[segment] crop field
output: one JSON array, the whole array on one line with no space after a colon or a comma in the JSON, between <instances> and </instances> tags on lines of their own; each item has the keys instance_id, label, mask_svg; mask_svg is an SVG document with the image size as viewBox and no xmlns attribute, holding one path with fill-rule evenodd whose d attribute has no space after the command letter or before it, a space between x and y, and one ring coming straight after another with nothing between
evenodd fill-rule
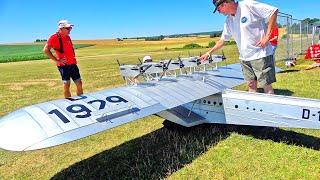
<instances>
[{"instance_id":1,"label":"crop field","mask_svg":"<svg viewBox=\"0 0 320 180\"><path fill-rule=\"evenodd\" d=\"M47 59L47 57L42 51L44 44L38 44L40 43L33 45L28 44L22 45L0 45L0 63L13 62L35 60ZM91 46L94 44L75 44L74 47L76 49Z\"/></svg>"},{"instance_id":2,"label":"crop field","mask_svg":"<svg viewBox=\"0 0 320 180\"><path fill-rule=\"evenodd\" d=\"M320 179L320 130L279 128L273 132L263 127L207 124L184 130L168 130L162 126L163 119L153 115L100 133L66 144L46 149L26 152L13 152L0 149L0 179L130 179ZM155 60L174 58L178 56L185 57L207 52L208 48L192 49L183 49L184 44L195 43L205 47L212 41L218 41L219 38L197 37L188 38L166 38L162 41L147 41L130 39L122 41L112 40L77 40L73 44L96 44L92 46L76 49L76 56L83 81L84 91L88 93L123 86L124 82L118 71L117 59L123 64L136 64L146 55L150 55ZM52 100L63 98L63 89L59 73L52 60L46 60L0 63L0 117L20 108L30 105ZM320 94L317 89L320 85L320 68L305 70L303 66L291 67L285 67L283 62L277 62L277 67L283 68L283 72L277 74L277 81L274 85L275 93L283 95L320 99ZM238 51L236 45L223 46L223 50L227 58L226 64L238 63ZM298 56L298 65L310 64L313 62L304 60L302 56ZM242 85L234 89L246 91L246 86ZM0 54L4 55L4 51L0 45ZM9 56L20 53L13 51ZM72 85L72 94L75 87ZM219 51L214 54L222 53ZM278 50L281 51L281 45Z\"/></svg>"}]
</instances>

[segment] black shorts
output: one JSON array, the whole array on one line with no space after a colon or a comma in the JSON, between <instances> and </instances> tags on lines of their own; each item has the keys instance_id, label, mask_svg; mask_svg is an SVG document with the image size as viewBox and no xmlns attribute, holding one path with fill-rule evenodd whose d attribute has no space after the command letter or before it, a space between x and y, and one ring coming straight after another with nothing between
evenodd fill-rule
<instances>
[{"instance_id":1,"label":"black shorts","mask_svg":"<svg viewBox=\"0 0 320 180\"><path fill-rule=\"evenodd\" d=\"M79 71L79 70L76 64L72 64L74 65L70 65L58 66L58 69L62 78L62 81L65 83L70 83L70 79L71 77L74 82L78 82L81 81L81 77Z\"/></svg>"}]
</instances>

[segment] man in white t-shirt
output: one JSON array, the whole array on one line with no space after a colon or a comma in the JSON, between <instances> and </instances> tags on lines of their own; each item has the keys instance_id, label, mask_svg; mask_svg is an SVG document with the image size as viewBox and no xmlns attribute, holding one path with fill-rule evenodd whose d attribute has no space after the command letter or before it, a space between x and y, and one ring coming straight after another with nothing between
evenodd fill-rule
<instances>
[{"instance_id":1,"label":"man in white t-shirt","mask_svg":"<svg viewBox=\"0 0 320 180\"><path fill-rule=\"evenodd\" d=\"M275 7L252 0L244 0L236 3L234 0L212 0L215 7L214 14L218 9L218 12L226 16L227 16L221 38L216 45L200 58L203 60L207 59L210 55L212 53L219 49L228 41L233 37L235 39L240 55L239 57L245 79L247 82L249 92L257 92L257 87L258 81L263 88L265 93L273 94L272 82L276 82L275 71L275 66L272 55L273 53L269 38L276 24L278 9ZM265 22L266 19L269 19L268 23Z\"/></svg>"}]
</instances>

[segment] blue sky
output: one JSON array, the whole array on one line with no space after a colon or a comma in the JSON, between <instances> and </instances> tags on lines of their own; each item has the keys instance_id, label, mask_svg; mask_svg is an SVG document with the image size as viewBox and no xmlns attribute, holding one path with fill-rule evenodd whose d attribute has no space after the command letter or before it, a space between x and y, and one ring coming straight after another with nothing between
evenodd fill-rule
<instances>
[{"instance_id":1,"label":"blue sky","mask_svg":"<svg viewBox=\"0 0 320 180\"><path fill-rule=\"evenodd\" d=\"M57 31L57 24L59 20L66 19L76 25L71 33L71 37L76 40L83 39L105 39L129 37L152 36L199 32L223 30L222 29L225 18L226 17L218 13L213 14L214 7L211 0L108 0L92 0L88 1L80 0L57 0L53 1L35 0L0 0L0 20L1 24L0 33L0 44L7 43L28 42L32 42L38 39L46 39L52 34ZM266 3L278 7L281 12L293 15L294 19L316 18L320 18L319 10L320 4L319 0L292 1L286 0L260 0L260 2Z\"/></svg>"}]
</instances>

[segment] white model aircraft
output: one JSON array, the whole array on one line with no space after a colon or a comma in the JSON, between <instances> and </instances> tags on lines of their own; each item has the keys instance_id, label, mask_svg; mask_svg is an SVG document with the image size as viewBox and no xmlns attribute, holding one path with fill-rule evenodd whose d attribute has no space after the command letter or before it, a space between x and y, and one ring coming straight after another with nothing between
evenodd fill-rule
<instances>
[{"instance_id":1,"label":"white model aircraft","mask_svg":"<svg viewBox=\"0 0 320 180\"><path fill-rule=\"evenodd\" d=\"M120 65L120 74L126 78L134 76L142 76L146 73L168 73L160 78L138 83L118 88L91 93L76 97L51 101L25 107L9 114L0 119L0 148L15 151L24 151L33 150L55 146L82 138L120 125L154 114L174 123L187 127L198 125L204 123L232 124L262 126L306 128L320 129L320 101L311 99L237 91L230 89L244 83L240 65L235 64L217 68L208 68L214 62L223 60L224 56L214 56L207 62L200 62L195 58L179 58L175 60L165 60L161 63L136 65ZM185 73L184 69L188 66L196 68L196 70ZM151 72L151 67L162 64L162 70L156 69ZM176 74L172 71L179 71L183 72Z\"/></svg>"},{"instance_id":2,"label":"white model aircraft","mask_svg":"<svg viewBox=\"0 0 320 180\"><path fill-rule=\"evenodd\" d=\"M137 81L135 81L139 76L143 76L147 81L154 80L160 80L164 76L172 75L174 75L176 78L178 74L183 74L183 69L186 74L191 74L197 71L204 71L208 68L212 67L213 64L217 70L218 66L218 63L226 59L223 51L221 55L211 55L208 60L202 61L199 58L199 56L190 56L187 58L181 58L179 57L175 60L172 59L168 60L162 60L158 62L146 62L142 63L139 58L140 64L136 65L121 65L118 59L117 61L119 66L120 71L120 75L125 79L126 85L131 84L136 84Z\"/></svg>"}]
</instances>

